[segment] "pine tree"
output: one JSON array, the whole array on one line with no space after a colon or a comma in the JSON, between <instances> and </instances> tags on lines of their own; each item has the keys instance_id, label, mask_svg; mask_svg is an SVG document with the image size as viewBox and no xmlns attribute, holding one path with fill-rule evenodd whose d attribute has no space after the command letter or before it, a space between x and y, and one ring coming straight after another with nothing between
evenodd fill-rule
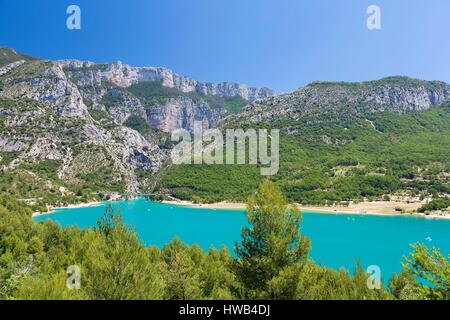
<instances>
[{"instance_id":1,"label":"pine tree","mask_svg":"<svg viewBox=\"0 0 450 320\"><path fill-rule=\"evenodd\" d=\"M297 284L302 265L307 261L310 248L309 239L301 235L300 231L301 213L296 206L288 204L287 200L276 185L268 180L262 183L256 194L249 198L247 205L247 218L250 226L242 229L242 243L235 248L238 258L235 264L235 271L238 278L244 287L243 298L268 298L275 299L280 298L289 299L295 292L292 287L283 289L275 285L282 282L274 280L282 273L290 276L290 283Z\"/></svg>"},{"instance_id":2,"label":"pine tree","mask_svg":"<svg viewBox=\"0 0 450 320\"><path fill-rule=\"evenodd\" d=\"M448 300L450 299L450 254L447 258L436 248L429 249L425 244L414 244L413 247L414 251L410 257L406 257L404 267L423 281L419 288L420 293L427 299Z\"/></svg>"}]
</instances>

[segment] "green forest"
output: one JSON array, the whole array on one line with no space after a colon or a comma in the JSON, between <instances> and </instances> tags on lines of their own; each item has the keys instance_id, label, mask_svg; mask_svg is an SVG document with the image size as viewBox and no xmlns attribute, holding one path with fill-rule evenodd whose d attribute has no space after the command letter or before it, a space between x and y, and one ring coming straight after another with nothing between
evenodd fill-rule
<instances>
[{"instance_id":1,"label":"green forest","mask_svg":"<svg viewBox=\"0 0 450 320\"><path fill-rule=\"evenodd\" d=\"M135 231L123 223L120 213L109 207L93 229L63 228L51 221L36 223L31 218L32 210L23 203L15 200L9 196L0 195L0 299L167 299L171 300L202 299L367 299L375 300L448 299L450 279L450 257L443 256L438 249L431 249L422 244L413 244L411 255L405 257L404 270L390 279L388 286L381 285L380 289L369 289L370 277L356 264L354 272L343 270L336 271L317 264L309 258L312 241L301 234L302 215L296 207L289 204L288 200L273 182L265 180L248 200L247 207L248 227L242 229L242 240L234 246L235 255L225 248L211 248L207 253L197 245L189 246L176 239L161 248L147 247L139 240ZM80 286L72 291L67 287L69 266L77 266L80 270Z\"/></svg>"},{"instance_id":2,"label":"green forest","mask_svg":"<svg viewBox=\"0 0 450 320\"><path fill-rule=\"evenodd\" d=\"M295 121L283 120L261 127L270 128L281 128L280 137L280 171L270 179L278 184L289 199L303 204L326 205L350 201L375 200L389 199L392 194L398 194L421 198L430 197L437 199L450 192L449 176L450 170L450 107L446 105L419 112L395 113L385 112L368 115L366 120L334 123L324 123L309 126ZM173 196L182 199L201 201L207 203L225 200L234 201L245 201L261 182L260 168L252 165L204 165L200 166L178 165L172 167L159 183L158 188L162 190L169 190ZM289 128L290 133L282 129Z\"/></svg>"}]
</instances>

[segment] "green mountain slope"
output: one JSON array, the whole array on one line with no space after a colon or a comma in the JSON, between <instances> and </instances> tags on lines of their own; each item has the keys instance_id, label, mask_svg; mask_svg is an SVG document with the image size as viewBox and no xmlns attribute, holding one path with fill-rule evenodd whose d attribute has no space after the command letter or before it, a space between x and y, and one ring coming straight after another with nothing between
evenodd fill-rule
<instances>
[{"instance_id":1,"label":"green mountain slope","mask_svg":"<svg viewBox=\"0 0 450 320\"><path fill-rule=\"evenodd\" d=\"M169 155L173 144L168 137L172 131L181 128L192 130L195 121L202 121L205 127L274 128L281 130L281 165L279 173L271 178L279 184L290 198L303 203L320 204L367 198L380 198L394 194L404 194L413 197L443 196L449 193L449 120L450 86L444 82L395 77L361 83L315 82L292 93L271 97L271 90L230 83L210 84L180 76L165 68L133 67L118 62L100 65L75 60L49 61L34 59L7 48L0 48L0 187L3 192L22 199L36 199L40 203L57 203L60 197L67 201L87 200L103 192L115 191L127 193L152 192L156 184L159 191L179 198L210 202L224 200L243 201L261 183L260 168L248 165L174 166L167 170Z\"/></svg>"},{"instance_id":2,"label":"green mountain slope","mask_svg":"<svg viewBox=\"0 0 450 320\"><path fill-rule=\"evenodd\" d=\"M170 69L150 67L137 68L119 63L96 64L74 60L50 61L35 59L9 48L0 48L0 188L2 192L34 204L41 209L47 204L53 205L98 199L99 194L115 192L132 194L151 191L156 181L163 173L172 144L168 138L173 129L192 127L194 121L203 121L213 127L225 115L236 112L249 103L246 98L253 100L273 94L270 89L260 89L232 83L213 84L200 82L174 73Z\"/></svg>"},{"instance_id":3,"label":"green mountain slope","mask_svg":"<svg viewBox=\"0 0 450 320\"><path fill-rule=\"evenodd\" d=\"M241 126L282 128L280 136L280 173L270 178L279 184L290 199L306 204L322 204L352 200L379 199L395 193L415 197L450 193L449 177L450 169L450 109L448 104L423 111L394 112L390 111L354 114L356 116L336 113L338 117L326 122L319 112L310 116L323 120L316 124L305 123L305 117L297 120L287 117L268 122L250 124L243 122L231 122L228 126ZM173 167L159 184L160 191L170 192L177 197L212 202L224 200L244 201L261 181L259 168L248 165L199 166L185 165Z\"/></svg>"}]
</instances>

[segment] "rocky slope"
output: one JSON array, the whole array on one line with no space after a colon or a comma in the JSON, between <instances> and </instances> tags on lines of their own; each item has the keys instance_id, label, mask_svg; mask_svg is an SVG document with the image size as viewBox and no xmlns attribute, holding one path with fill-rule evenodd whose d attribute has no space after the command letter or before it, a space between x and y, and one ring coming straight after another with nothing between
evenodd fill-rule
<instances>
[{"instance_id":1,"label":"rocky slope","mask_svg":"<svg viewBox=\"0 0 450 320\"><path fill-rule=\"evenodd\" d=\"M450 100L450 86L441 82L430 82L400 77L394 77L363 83L338 83L316 82L289 94L274 97L270 89L259 89L233 83L209 84L178 75L168 69L151 67L137 68L120 63L100 64L70 60L52 62L32 58L10 49L0 48L0 165L5 183L11 183L20 174L36 180L36 185L73 190L89 185L91 191L114 190L131 192L152 189L156 178L167 165L171 146L167 134L178 128L192 129L194 121L202 121L205 128L230 125L263 124L281 128L284 133L297 133L303 128L328 123L355 123L359 121L371 121L371 115L387 111L398 113L425 110ZM349 138L335 139L328 132L318 139L328 145L336 144L345 145Z\"/></svg>"},{"instance_id":2,"label":"rocky slope","mask_svg":"<svg viewBox=\"0 0 450 320\"><path fill-rule=\"evenodd\" d=\"M169 69L161 67L132 67L119 61L113 63L97 65L91 62L84 62L76 60L64 60L56 62L57 64L83 79L78 84L91 85L92 83L109 82L121 87L127 87L140 82L151 82L155 81L160 82L166 87L176 89L184 93L189 93L196 92L203 95L229 97L239 96L251 102L269 97L275 94L272 89L266 88L260 88L248 87L248 85L229 82L217 83L208 83L195 80L175 73Z\"/></svg>"},{"instance_id":3,"label":"rocky slope","mask_svg":"<svg viewBox=\"0 0 450 320\"><path fill-rule=\"evenodd\" d=\"M315 82L292 93L274 97L252 103L237 114L229 116L218 125L223 127L280 129L280 167L276 175L269 177L279 185L291 200L310 205L345 204L352 200L361 201L365 199L376 200L395 198L411 201L420 201L432 195L442 197L450 196L450 110L450 86L444 82L424 81L402 77L391 77L376 81L357 83L343 83ZM260 175L260 165L212 166L179 165L171 167L157 186L161 193L168 194L181 199L207 202L234 201L245 201L265 178Z\"/></svg>"},{"instance_id":4,"label":"rocky slope","mask_svg":"<svg viewBox=\"0 0 450 320\"><path fill-rule=\"evenodd\" d=\"M371 114L386 111L398 113L410 111L423 111L440 104L450 101L450 85L437 81L425 81L403 77L388 77L381 80L357 83L314 82L292 93L269 98L263 101L254 103L244 109L237 115L230 117L227 121L241 123L270 123L281 120L289 120L293 126L309 126L327 122L357 121L366 117Z\"/></svg>"},{"instance_id":5,"label":"rocky slope","mask_svg":"<svg viewBox=\"0 0 450 320\"><path fill-rule=\"evenodd\" d=\"M116 121L123 123L131 115L138 115L146 119L149 124L160 130L167 132L180 128L191 129L194 121L203 121L207 128L214 127L221 118L230 111L226 109L226 102L237 97L242 98L241 107L245 106L248 102L252 102L272 96L274 92L267 88L253 88L246 85L226 82L218 84L200 82L187 77L181 76L166 68L154 67L134 67L118 62L100 65L89 62L83 62L75 60L56 61L57 66L63 69L72 82L80 89L84 99L93 105L101 107L106 104L106 108L111 107L110 113ZM104 97L115 100L115 104L101 103Z\"/></svg>"},{"instance_id":6,"label":"rocky slope","mask_svg":"<svg viewBox=\"0 0 450 320\"><path fill-rule=\"evenodd\" d=\"M167 133L179 128L192 129L194 121L203 121L205 128L213 127L232 109L228 106L241 107L251 101L268 97L274 93L269 89L259 89L233 83L209 84L178 75L165 68L134 68L119 62L99 65L90 62L70 61L46 61L32 58L8 48L0 48L0 167L5 175L24 171L36 180L36 185L53 185L57 179L60 184L73 190L90 183L93 190L112 189L134 193L152 185L155 176L164 166L168 159ZM56 175L50 181L35 172L43 166L52 167Z\"/></svg>"}]
</instances>

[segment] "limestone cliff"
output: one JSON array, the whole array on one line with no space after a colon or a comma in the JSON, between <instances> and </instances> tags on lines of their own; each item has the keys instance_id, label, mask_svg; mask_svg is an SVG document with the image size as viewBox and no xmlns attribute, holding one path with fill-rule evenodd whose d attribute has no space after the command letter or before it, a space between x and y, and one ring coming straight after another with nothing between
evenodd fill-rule
<instances>
[{"instance_id":1,"label":"limestone cliff","mask_svg":"<svg viewBox=\"0 0 450 320\"><path fill-rule=\"evenodd\" d=\"M230 117L227 121L234 121L247 123L270 122L285 119L293 120L304 125L315 124L323 122L334 122L353 121L363 118L372 113L387 111L398 113L410 111L422 111L443 103L450 101L450 85L439 81L426 81L404 77L389 77L380 80L357 83L333 82L314 82L292 93L272 97L260 102L253 103L238 114Z\"/></svg>"}]
</instances>

